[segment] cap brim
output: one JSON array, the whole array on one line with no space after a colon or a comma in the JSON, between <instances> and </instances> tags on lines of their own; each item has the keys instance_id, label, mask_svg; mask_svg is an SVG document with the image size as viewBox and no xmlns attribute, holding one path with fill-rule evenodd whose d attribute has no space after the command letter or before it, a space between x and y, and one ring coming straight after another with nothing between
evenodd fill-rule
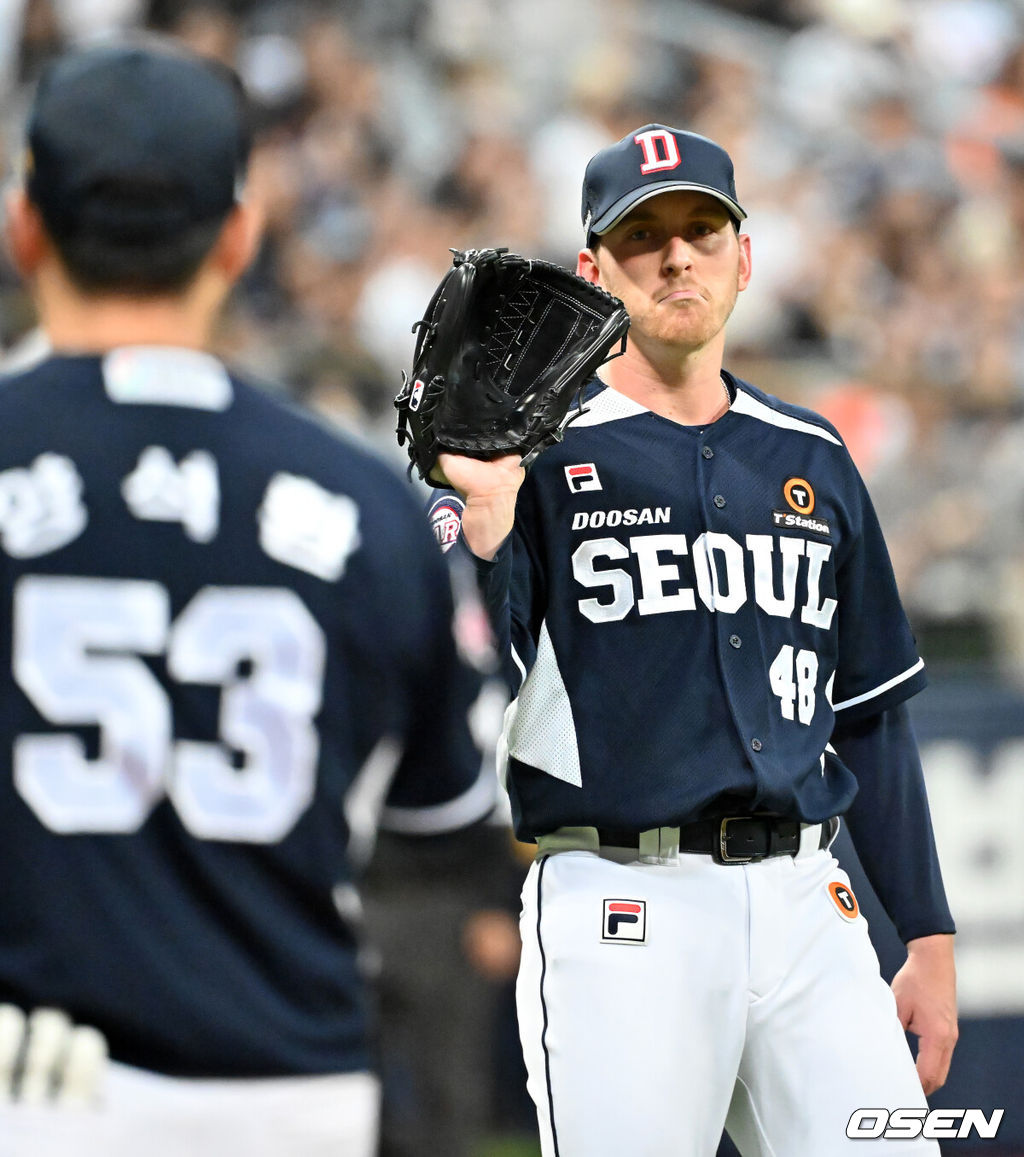
<instances>
[{"instance_id":1,"label":"cap brim","mask_svg":"<svg viewBox=\"0 0 1024 1157\"><path fill-rule=\"evenodd\" d=\"M708 186L692 182L667 181L654 184L647 184L631 191L619 199L599 218L591 222L589 230L590 234L603 235L609 231L636 206L653 197L667 192L680 190L706 193L721 202L737 220L742 221L747 215L737 202L719 190Z\"/></svg>"}]
</instances>

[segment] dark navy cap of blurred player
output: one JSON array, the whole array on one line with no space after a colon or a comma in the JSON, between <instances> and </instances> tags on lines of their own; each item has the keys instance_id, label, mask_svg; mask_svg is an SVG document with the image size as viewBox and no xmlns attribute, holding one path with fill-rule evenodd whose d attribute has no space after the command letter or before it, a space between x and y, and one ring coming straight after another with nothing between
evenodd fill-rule
<instances>
[{"instance_id":1,"label":"dark navy cap of blurred player","mask_svg":"<svg viewBox=\"0 0 1024 1157\"><path fill-rule=\"evenodd\" d=\"M594 236L608 232L634 207L653 196L675 190L693 190L707 193L721 201L738 223L747 217L737 200L733 164L728 154L721 146L701 135L660 124L648 124L595 154L587 166L583 185L582 216L588 246Z\"/></svg>"},{"instance_id":2,"label":"dark navy cap of blurred player","mask_svg":"<svg viewBox=\"0 0 1024 1157\"><path fill-rule=\"evenodd\" d=\"M95 47L62 57L45 69L37 88L27 125L26 189L52 234L58 239L82 232L96 233L116 239L145 241L172 237L193 225L222 219L237 200L250 149L249 125L241 86L229 69L175 47L148 44Z\"/></svg>"}]
</instances>

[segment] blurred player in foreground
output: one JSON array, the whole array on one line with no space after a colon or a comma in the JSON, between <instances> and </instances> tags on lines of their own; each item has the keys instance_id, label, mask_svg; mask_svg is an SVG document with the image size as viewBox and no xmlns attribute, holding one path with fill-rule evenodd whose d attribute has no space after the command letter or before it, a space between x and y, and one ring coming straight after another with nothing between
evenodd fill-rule
<instances>
[{"instance_id":1,"label":"blurred player in foreground","mask_svg":"<svg viewBox=\"0 0 1024 1157\"><path fill-rule=\"evenodd\" d=\"M54 356L0 387L0 871L0 1147L3 1157L239 1154L368 1157L375 1151L379 1092L371 1061L366 993L358 962L358 903L347 848L375 818L401 832L440 833L469 826L492 810L494 790L465 724L476 682L456 660L448 569L408 488L376 459L231 373L205 350L221 304L255 251L259 220L242 195L249 140L244 100L233 74L172 47L149 43L98 48L61 59L43 76L29 119L24 184L7 201L9 248L32 289Z\"/></svg>"},{"instance_id":2,"label":"blurred player in foreground","mask_svg":"<svg viewBox=\"0 0 1024 1157\"><path fill-rule=\"evenodd\" d=\"M746 1157L828 1157L861 1149L846 1131L856 1108L918 1108L945 1079L956 1035L952 921L940 879L919 758L904 703L925 681L870 499L838 433L818 415L779 400L724 371L725 324L751 273L751 249L728 155L711 140L662 125L646 125L591 158L583 188L585 240L577 271L622 299L632 319L627 351L602 369L562 444L545 451L525 476L515 456L488 462L442 454L444 474L463 497L461 540L474 556L497 630L509 646L515 698L506 729L509 783L519 836L539 845L523 894L519 1025L546 1157L709 1157L725 1125ZM866 871L908 947L908 960L888 989L848 880L828 850L844 814ZM868 1145L872 1154L936 1154L935 1141L878 1139ZM917 1072L902 1030L920 1036Z\"/></svg>"}]
</instances>

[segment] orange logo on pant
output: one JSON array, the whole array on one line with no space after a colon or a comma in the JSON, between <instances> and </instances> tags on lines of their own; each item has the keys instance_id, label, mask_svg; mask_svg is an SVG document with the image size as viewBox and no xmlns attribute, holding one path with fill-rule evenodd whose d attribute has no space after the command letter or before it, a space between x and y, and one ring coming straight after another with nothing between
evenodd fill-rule
<instances>
[{"instance_id":1,"label":"orange logo on pant","mask_svg":"<svg viewBox=\"0 0 1024 1157\"><path fill-rule=\"evenodd\" d=\"M840 913L845 918L851 920L856 919L859 913L859 907L856 899L850 888L840 881L834 881L827 886L829 894Z\"/></svg>"}]
</instances>

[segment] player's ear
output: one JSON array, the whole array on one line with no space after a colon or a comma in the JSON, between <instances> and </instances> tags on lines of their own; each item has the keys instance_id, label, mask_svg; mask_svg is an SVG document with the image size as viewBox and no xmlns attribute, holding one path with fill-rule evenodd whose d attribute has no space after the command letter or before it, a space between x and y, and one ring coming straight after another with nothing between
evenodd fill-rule
<instances>
[{"instance_id":1,"label":"player's ear","mask_svg":"<svg viewBox=\"0 0 1024 1157\"><path fill-rule=\"evenodd\" d=\"M263 232L264 216L261 206L248 200L235 205L227 217L211 257L218 270L232 283L240 277L255 258Z\"/></svg>"},{"instance_id":2,"label":"player's ear","mask_svg":"<svg viewBox=\"0 0 1024 1157\"><path fill-rule=\"evenodd\" d=\"M9 190L5 197L5 230L7 246L16 271L26 279L34 274L47 251L48 243L45 228L40 213L20 186Z\"/></svg>"},{"instance_id":3,"label":"player's ear","mask_svg":"<svg viewBox=\"0 0 1024 1157\"><path fill-rule=\"evenodd\" d=\"M594 284L600 284L600 271L595 253L589 248L584 248L579 252L576 273L585 280Z\"/></svg>"},{"instance_id":4,"label":"player's ear","mask_svg":"<svg viewBox=\"0 0 1024 1157\"><path fill-rule=\"evenodd\" d=\"M742 234L738 235L739 249L738 288L742 291L748 286L752 273L750 238L748 234Z\"/></svg>"}]
</instances>

